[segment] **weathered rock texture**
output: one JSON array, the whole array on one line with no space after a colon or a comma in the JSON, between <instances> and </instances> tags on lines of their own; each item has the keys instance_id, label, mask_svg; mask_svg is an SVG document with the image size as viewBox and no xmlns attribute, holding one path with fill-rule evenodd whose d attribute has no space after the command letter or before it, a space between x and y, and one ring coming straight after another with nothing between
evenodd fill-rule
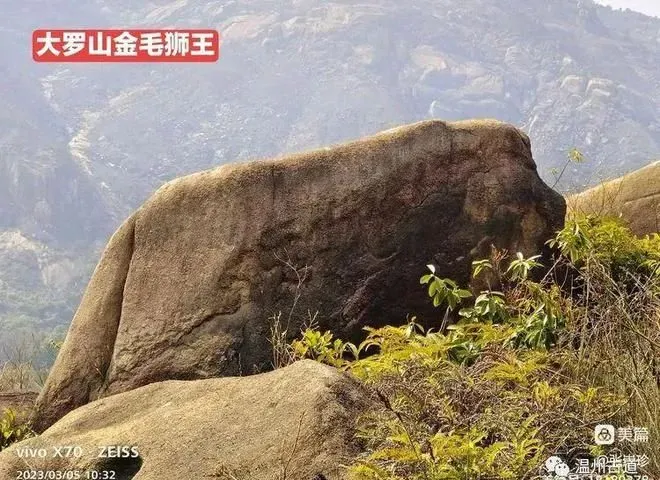
<instances>
[{"instance_id":1,"label":"weathered rock texture","mask_svg":"<svg viewBox=\"0 0 660 480\"><path fill-rule=\"evenodd\" d=\"M50 459L28 459L31 470L117 470L116 480L149 480L223 478L309 480L316 478L338 479L346 477L342 465L349 465L360 450L355 435L357 418L372 406L369 393L357 380L335 369L307 360L273 372L248 377L160 382L96 401L70 413L38 437L21 442L0 453L0 479L16 479L18 470L26 470L26 465L18 454L18 450L47 448ZM139 457L114 461L98 458L100 446L136 446ZM53 448L66 445L81 446L85 453L79 458L52 458Z\"/></svg>"},{"instance_id":2,"label":"weathered rock texture","mask_svg":"<svg viewBox=\"0 0 660 480\"><path fill-rule=\"evenodd\" d=\"M572 210L587 214L594 214L620 216L624 219L634 233L642 235L660 232L660 160L624 176L608 182L571 197L567 200Z\"/></svg>"},{"instance_id":3,"label":"weathered rock texture","mask_svg":"<svg viewBox=\"0 0 660 480\"><path fill-rule=\"evenodd\" d=\"M252 373L270 366L269 317L279 312L293 334L309 313L317 312L320 325L343 337L356 337L364 326L403 322L409 312L430 323L438 318L418 281L428 263L437 264L439 274L468 282L471 257L488 255L490 245L531 254L541 250L544 242L563 224L565 200L540 181L530 150L529 138L513 126L494 121L443 122L428 121L391 130L348 144L279 159L231 165L177 179L160 188L112 237L77 311L66 340L38 402L37 429L45 428L70 410L97 398L167 379L191 379ZM290 316L296 295L300 296Z\"/></svg>"}]
</instances>

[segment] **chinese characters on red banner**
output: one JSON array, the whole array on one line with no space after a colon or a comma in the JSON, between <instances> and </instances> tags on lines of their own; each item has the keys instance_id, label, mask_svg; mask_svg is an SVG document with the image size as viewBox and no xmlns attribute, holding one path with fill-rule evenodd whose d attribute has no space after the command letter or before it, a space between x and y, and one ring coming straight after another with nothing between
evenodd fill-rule
<instances>
[{"instance_id":1,"label":"chinese characters on red banner","mask_svg":"<svg viewBox=\"0 0 660 480\"><path fill-rule=\"evenodd\" d=\"M38 62L214 62L218 60L220 52L220 36L217 30L186 29L168 30L118 30L114 29L98 30L40 30L33 31L32 42L32 51L33 59Z\"/></svg>"}]
</instances>

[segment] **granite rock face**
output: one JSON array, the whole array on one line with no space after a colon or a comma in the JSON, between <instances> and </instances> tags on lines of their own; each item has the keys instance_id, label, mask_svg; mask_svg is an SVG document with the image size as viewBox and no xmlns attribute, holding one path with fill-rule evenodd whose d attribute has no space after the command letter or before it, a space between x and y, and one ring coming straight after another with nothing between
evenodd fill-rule
<instances>
[{"instance_id":1,"label":"granite rock face","mask_svg":"<svg viewBox=\"0 0 660 480\"><path fill-rule=\"evenodd\" d=\"M429 325L438 319L418 281L428 263L436 264L440 275L468 282L472 258L488 256L491 245L529 255L542 251L544 243L563 223L566 202L539 178L526 135L509 124L488 120L451 123L428 121L393 129L355 142L273 160L228 165L175 180L160 188L112 237L86 291L65 342L38 401L37 429L44 429L67 412L98 398L168 379L193 379L254 373L271 367L270 318L280 312L291 334L315 311L321 326L341 337L356 339L364 326L404 323L409 313Z\"/></svg>"}]
</instances>

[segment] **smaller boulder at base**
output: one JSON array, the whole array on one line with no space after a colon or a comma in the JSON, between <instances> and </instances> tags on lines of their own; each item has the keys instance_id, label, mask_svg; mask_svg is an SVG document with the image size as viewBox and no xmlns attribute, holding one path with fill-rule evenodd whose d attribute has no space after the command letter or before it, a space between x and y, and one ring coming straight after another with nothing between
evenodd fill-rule
<instances>
[{"instance_id":1,"label":"smaller boulder at base","mask_svg":"<svg viewBox=\"0 0 660 480\"><path fill-rule=\"evenodd\" d=\"M346 468L360 451L355 435L358 417L372 406L371 397L365 387L350 375L309 359L272 372L246 377L230 377L204 380L160 382L93 402L71 412L41 435L13 445L0 453L0 479L16 479L19 471L29 470L58 472L96 470L114 471L115 480L153 480L217 478L310 480L316 478L335 480L346 478ZM47 448L47 458L26 457L27 453ZM68 456L62 446L79 447ZM57 448L63 456L57 457Z\"/></svg>"}]
</instances>

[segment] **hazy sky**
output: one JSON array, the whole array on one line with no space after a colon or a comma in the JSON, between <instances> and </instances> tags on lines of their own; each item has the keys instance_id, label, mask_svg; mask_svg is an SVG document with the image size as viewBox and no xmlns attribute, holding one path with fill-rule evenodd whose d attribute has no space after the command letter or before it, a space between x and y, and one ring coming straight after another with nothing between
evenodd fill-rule
<instances>
[{"instance_id":1,"label":"hazy sky","mask_svg":"<svg viewBox=\"0 0 660 480\"><path fill-rule=\"evenodd\" d=\"M612 6L614 8L621 8L623 9L628 8L650 15L660 17L660 0L595 0L599 3Z\"/></svg>"}]
</instances>

